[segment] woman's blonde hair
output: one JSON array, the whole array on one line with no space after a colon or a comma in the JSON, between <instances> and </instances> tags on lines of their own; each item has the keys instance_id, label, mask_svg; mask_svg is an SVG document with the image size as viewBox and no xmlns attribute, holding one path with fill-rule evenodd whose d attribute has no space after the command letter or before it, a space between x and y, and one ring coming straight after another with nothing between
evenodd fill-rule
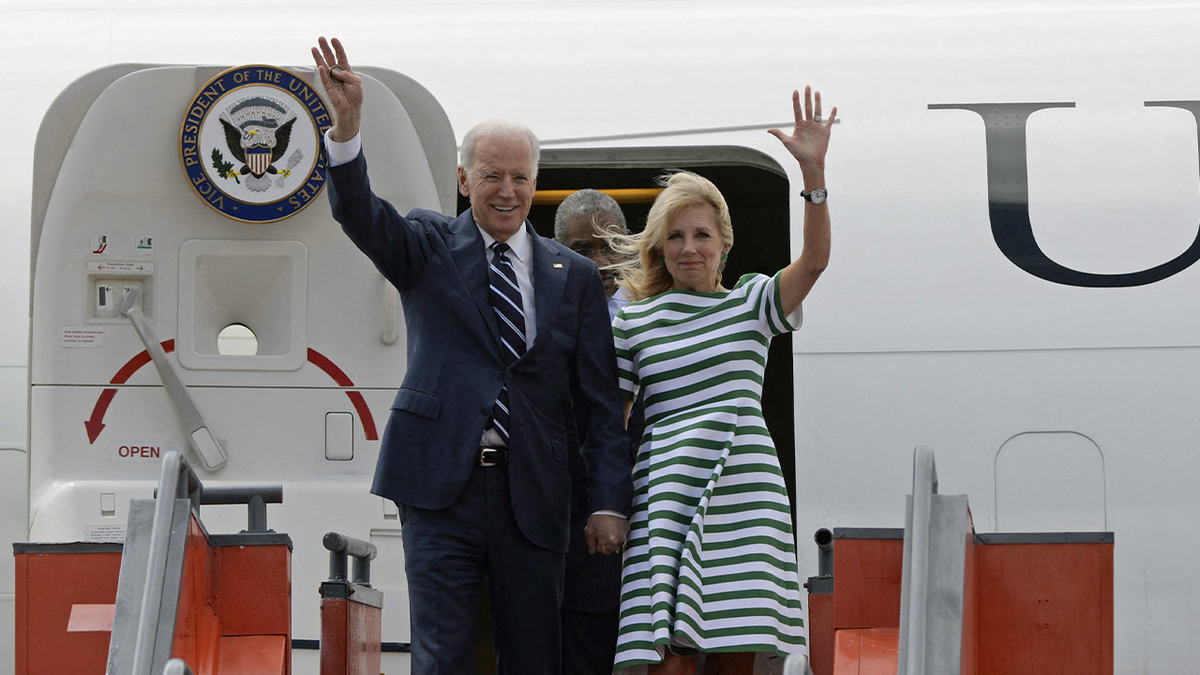
<instances>
[{"instance_id":1,"label":"woman's blonde hair","mask_svg":"<svg viewBox=\"0 0 1200 675\"><path fill-rule=\"evenodd\" d=\"M655 296L673 288L674 281L663 261L663 251L672 223L681 211L697 205L710 205L716 213L719 234L725 248L733 245L733 231L727 203L717 187L708 179L688 171L678 171L659 177L658 182L664 189L656 198L649 212L646 227L638 234L605 233L604 237L613 250L629 259L609 266L616 271L619 284L634 301ZM720 289L725 262L722 258L718 265L716 287Z\"/></svg>"}]
</instances>

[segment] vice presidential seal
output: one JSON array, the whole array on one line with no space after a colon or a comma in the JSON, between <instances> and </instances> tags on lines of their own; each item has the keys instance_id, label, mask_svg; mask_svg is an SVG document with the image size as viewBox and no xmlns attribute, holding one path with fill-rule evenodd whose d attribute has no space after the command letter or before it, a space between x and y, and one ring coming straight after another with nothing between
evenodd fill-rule
<instances>
[{"instance_id":1,"label":"vice presidential seal","mask_svg":"<svg viewBox=\"0 0 1200 675\"><path fill-rule=\"evenodd\" d=\"M292 216L313 202L325 186L326 167L322 151L322 137L333 121L321 97L307 82L287 70L263 65L250 65L225 70L202 87L188 107L181 126L180 141L181 160L190 186L204 202L227 217L246 222L272 222Z\"/></svg>"}]
</instances>

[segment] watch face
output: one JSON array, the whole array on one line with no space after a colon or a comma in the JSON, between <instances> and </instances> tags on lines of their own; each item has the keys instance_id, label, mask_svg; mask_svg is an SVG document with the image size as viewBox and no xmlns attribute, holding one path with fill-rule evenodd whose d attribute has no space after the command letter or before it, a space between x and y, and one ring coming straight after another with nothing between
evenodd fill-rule
<instances>
[{"instance_id":1,"label":"watch face","mask_svg":"<svg viewBox=\"0 0 1200 675\"><path fill-rule=\"evenodd\" d=\"M810 193L810 199L811 203L815 204L819 204L823 203L826 199L827 195L827 190L818 188L814 190Z\"/></svg>"}]
</instances>

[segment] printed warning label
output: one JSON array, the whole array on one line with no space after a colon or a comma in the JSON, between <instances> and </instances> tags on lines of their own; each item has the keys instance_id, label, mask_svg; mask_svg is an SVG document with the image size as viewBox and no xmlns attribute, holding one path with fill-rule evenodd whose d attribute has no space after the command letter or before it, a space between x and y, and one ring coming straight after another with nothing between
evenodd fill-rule
<instances>
[{"instance_id":1,"label":"printed warning label","mask_svg":"<svg viewBox=\"0 0 1200 675\"><path fill-rule=\"evenodd\" d=\"M99 526L85 526L85 541L91 543L124 543L126 534L126 525L101 525Z\"/></svg>"},{"instance_id":2,"label":"printed warning label","mask_svg":"<svg viewBox=\"0 0 1200 675\"><path fill-rule=\"evenodd\" d=\"M84 326L64 326L62 336L62 346L68 348L104 348L105 333L104 329Z\"/></svg>"},{"instance_id":3,"label":"printed warning label","mask_svg":"<svg viewBox=\"0 0 1200 675\"><path fill-rule=\"evenodd\" d=\"M154 264L150 262L126 261L93 261L87 263L87 272L93 272L114 273L142 275L152 274L154 271Z\"/></svg>"},{"instance_id":4,"label":"printed warning label","mask_svg":"<svg viewBox=\"0 0 1200 675\"><path fill-rule=\"evenodd\" d=\"M110 458L112 462L159 462L163 455L176 448L156 442L146 442L112 441L110 445Z\"/></svg>"}]
</instances>

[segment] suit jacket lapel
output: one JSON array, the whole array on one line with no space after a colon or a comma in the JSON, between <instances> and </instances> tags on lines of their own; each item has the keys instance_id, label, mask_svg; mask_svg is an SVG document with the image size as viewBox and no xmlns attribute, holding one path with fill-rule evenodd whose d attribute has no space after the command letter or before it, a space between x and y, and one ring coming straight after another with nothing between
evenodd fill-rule
<instances>
[{"instance_id":1,"label":"suit jacket lapel","mask_svg":"<svg viewBox=\"0 0 1200 675\"><path fill-rule=\"evenodd\" d=\"M548 340L553 317L561 299L567 278L571 260L537 234L527 224L527 230L531 240L532 260L532 275L534 287L536 315L537 335L531 350Z\"/></svg>"},{"instance_id":2,"label":"suit jacket lapel","mask_svg":"<svg viewBox=\"0 0 1200 675\"><path fill-rule=\"evenodd\" d=\"M490 301L488 268L482 237L475 223L470 208L452 222L449 228L453 236L450 243L450 252L469 292L476 304L480 314L492 337L491 343L498 354L499 344L499 332L496 317Z\"/></svg>"}]
</instances>

